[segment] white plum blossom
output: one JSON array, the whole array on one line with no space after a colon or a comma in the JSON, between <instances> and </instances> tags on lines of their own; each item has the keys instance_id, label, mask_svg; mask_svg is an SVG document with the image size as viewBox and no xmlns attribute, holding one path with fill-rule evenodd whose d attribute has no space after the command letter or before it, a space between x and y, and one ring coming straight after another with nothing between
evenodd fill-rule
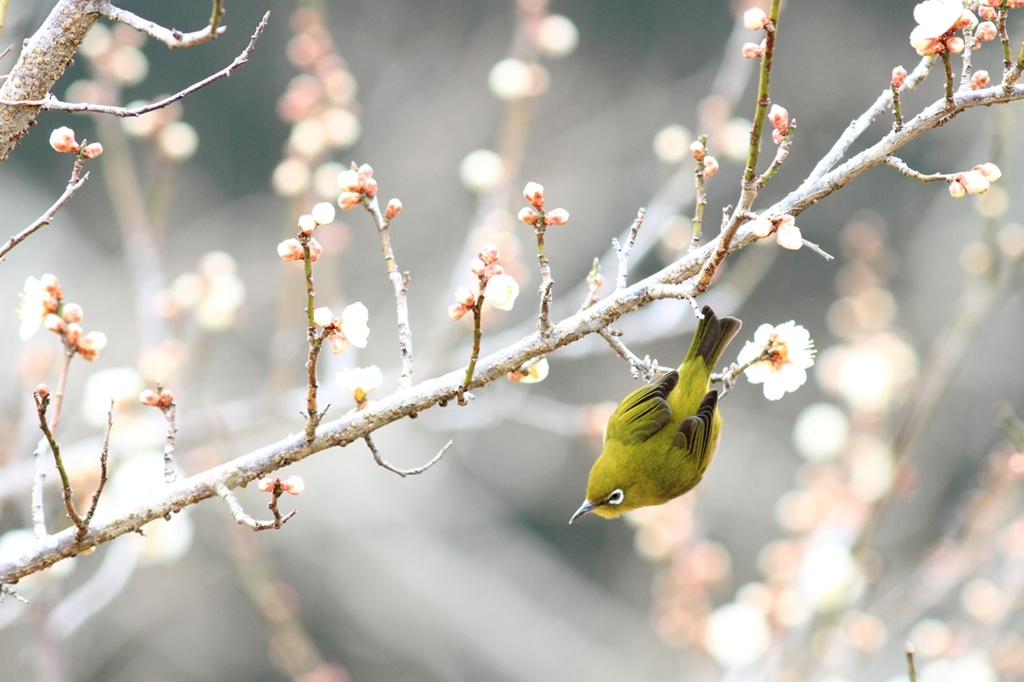
<instances>
[{"instance_id":1,"label":"white plum blossom","mask_svg":"<svg viewBox=\"0 0 1024 682\"><path fill-rule=\"evenodd\" d=\"M352 393L357 403L361 404L366 400L366 395L379 387L383 382L383 376L379 367L374 365L364 368L358 367L348 368L340 372L336 378L337 383L345 390Z\"/></svg>"},{"instance_id":2,"label":"white plum blossom","mask_svg":"<svg viewBox=\"0 0 1024 682\"><path fill-rule=\"evenodd\" d=\"M507 311L513 308L514 302L519 293L519 286L515 279L511 276L506 274L500 274L492 277L488 280L484 292L485 300L496 308Z\"/></svg>"},{"instance_id":3,"label":"white plum blossom","mask_svg":"<svg viewBox=\"0 0 1024 682\"><path fill-rule=\"evenodd\" d=\"M21 303L17 311L18 316L21 321L19 331L20 339L29 340L36 332L49 311L48 305L51 299L51 295L40 280L30 276L28 277L20 294Z\"/></svg>"},{"instance_id":4,"label":"white plum blossom","mask_svg":"<svg viewBox=\"0 0 1024 682\"><path fill-rule=\"evenodd\" d=\"M359 348L366 348L369 329L367 325L368 319L368 310L365 305L360 302L356 302L346 307L342 312L340 324L340 329L350 344Z\"/></svg>"},{"instance_id":5,"label":"white plum blossom","mask_svg":"<svg viewBox=\"0 0 1024 682\"><path fill-rule=\"evenodd\" d=\"M741 366L751 364L743 371L750 383L762 383L765 397L770 400L779 400L785 393L795 391L807 381L806 369L813 365L815 352L809 333L805 328L790 321L777 326L762 324L756 331L752 342L748 341L739 354L737 362Z\"/></svg>"},{"instance_id":6,"label":"white plum blossom","mask_svg":"<svg viewBox=\"0 0 1024 682\"><path fill-rule=\"evenodd\" d=\"M943 50L940 38L951 32L960 21L965 12L962 0L926 0L917 5L914 10L914 17L918 24L912 31L910 35L910 43L920 55L934 55Z\"/></svg>"}]
</instances>

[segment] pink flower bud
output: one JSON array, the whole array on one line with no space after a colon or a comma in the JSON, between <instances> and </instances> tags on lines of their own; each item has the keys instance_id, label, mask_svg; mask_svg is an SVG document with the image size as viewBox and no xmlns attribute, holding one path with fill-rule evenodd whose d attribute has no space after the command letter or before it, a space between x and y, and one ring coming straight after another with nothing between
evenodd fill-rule
<instances>
[{"instance_id":1,"label":"pink flower bud","mask_svg":"<svg viewBox=\"0 0 1024 682\"><path fill-rule=\"evenodd\" d=\"M44 398L48 396L50 392L48 386L42 383L36 386L35 392L40 398Z\"/></svg>"},{"instance_id":2,"label":"pink flower bud","mask_svg":"<svg viewBox=\"0 0 1024 682\"><path fill-rule=\"evenodd\" d=\"M93 159L98 157L104 152L101 143L95 142L85 146L81 153L87 159Z\"/></svg>"},{"instance_id":3,"label":"pink flower bud","mask_svg":"<svg viewBox=\"0 0 1024 682\"><path fill-rule=\"evenodd\" d=\"M996 164L990 162L974 166L972 170L980 172L990 183L995 182L1001 178L1001 171Z\"/></svg>"},{"instance_id":4,"label":"pink flower bud","mask_svg":"<svg viewBox=\"0 0 1024 682\"><path fill-rule=\"evenodd\" d=\"M719 169L719 165L717 161L713 156L707 155L704 159L704 168L703 175L705 179L709 178L716 174Z\"/></svg>"},{"instance_id":5,"label":"pink flower bud","mask_svg":"<svg viewBox=\"0 0 1024 682\"><path fill-rule=\"evenodd\" d=\"M318 225L326 225L331 223L335 220L336 212L333 205L328 202L320 202L315 204L311 211L311 215Z\"/></svg>"},{"instance_id":6,"label":"pink flower bud","mask_svg":"<svg viewBox=\"0 0 1024 682\"><path fill-rule=\"evenodd\" d=\"M304 480L300 477L296 475L293 475L282 481L281 486L283 491L293 495L298 495L302 493L305 487Z\"/></svg>"},{"instance_id":7,"label":"pink flower bud","mask_svg":"<svg viewBox=\"0 0 1024 682\"><path fill-rule=\"evenodd\" d=\"M785 135L779 130L773 128L771 135L773 142L777 145L781 145L785 138Z\"/></svg>"},{"instance_id":8,"label":"pink flower bud","mask_svg":"<svg viewBox=\"0 0 1024 682\"><path fill-rule=\"evenodd\" d=\"M979 24L974 34L975 38L982 42L990 41L996 38L997 34L997 26L991 21L986 21Z\"/></svg>"},{"instance_id":9,"label":"pink flower bud","mask_svg":"<svg viewBox=\"0 0 1024 682\"><path fill-rule=\"evenodd\" d=\"M357 171L349 169L341 172L338 177L338 183L341 190L345 192L351 192L362 193L362 182Z\"/></svg>"},{"instance_id":10,"label":"pink flower bud","mask_svg":"<svg viewBox=\"0 0 1024 682\"><path fill-rule=\"evenodd\" d=\"M528 182L525 187L523 192L525 200L539 210L543 208L544 204L544 190L543 186L535 182Z\"/></svg>"},{"instance_id":11,"label":"pink flower bud","mask_svg":"<svg viewBox=\"0 0 1024 682\"><path fill-rule=\"evenodd\" d=\"M706 149L705 145L698 140L691 143L689 148L691 153L696 161L700 162L704 158L706 153Z\"/></svg>"},{"instance_id":12,"label":"pink flower bud","mask_svg":"<svg viewBox=\"0 0 1024 682\"><path fill-rule=\"evenodd\" d=\"M744 12L743 17L743 23L746 28L754 31L763 29L770 21L769 17L763 10L757 7L753 7Z\"/></svg>"},{"instance_id":13,"label":"pink flower bud","mask_svg":"<svg viewBox=\"0 0 1024 682\"><path fill-rule=\"evenodd\" d=\"M310 238L308 243L310 254L310 262L317 262L321 254L322 254L323 248L314 238Z\"/></svg>"},{"instance_id":14,"label":"pink flower bud","mask_svg":"<svg viewBox=\"0 0 1024 682\"><path fill-rule=\"evenodd\" d=\"M952 36L946 40L946 47L949 52L954 54L958 54L962 52L965 46L964 40L958 36Z\"/></svg>"},{"instance_id":15,"label":"pink flower bud","mask_svg":"<svg viewBox=\"0 0 1024 682\"><path fill-rule=\"evenodd\" d=\"M470 261L469 266L469 270L474 274L478 276L482 275L484 273L486 266L482 260L478 258L475 258Z\"/></svg>"},{"instance_id":16,"label":"pink flower bud","mask_svg":"<svg viewBox=\"0 0 1024 682\"><path fill-rule=\"evenodd\" d=\"M504 269L500 264L494 263L487 266L485 270L484 274L485 280L495 276L504 274Z\"/></svg>"},{"instance_id":17,"label":"pink flower bud","mask_svg":"<svg viewBox=\"0 0 1024 682\"><path fill-rule=\"evenodd\" d=\"M741 54L748 59L759 59L763 57L765 49L764 43L759 44L748 42L741 47Z\"/></svg>"},{"instance_id":18,"label":"pink flower bud","mask_svg":"<svg viewBox=\"0 0 1024 682\"><path fill-rule=\"evenodd\" d=\"M529 225L536 225L539 215L537 211L531 207L524 207L519 212L517 218L522 222Z\"/></svg>"},{"instance_id":19,"label":"pink flower bud","mask_svg":"<svg viewBox=\"0 0 1024 682\"><path fill-rule=\"evenodd\" d=\"M165 388L159 395L159 407L164 408L168 408L174 405L174 397L173 393L169 390Z\"/></svg>"},{"instance_id":20,"label":"pink flower bud","mask_svg":"<svg viewBox=\"0 0 1024 682\"><path fill-rule=\"evenodd\" d=\"M76 323L81 322L84 314L81 306L74 303L65 303L62 309L62 316L64 321L70 323Z\"/></svg>"},{"instance_id":21,"label":"pink flower bud","mask_svg":"<svg viewBox=\"0 0 1024 682\"><path fill-rule=\"evenodd\" d=\"M298 222L298 227L299 233L305 236L308 236L312 234L318 225L316 220L312 216L307 214L299 217Z\"/></svg>"},{"instance_id":22,"label":"pink flower bud","mask_svg":"<svg viewBox=\"0 0 1024 682\"><path fill-rule=\"evenodd\" d=\"M402 202L396 198L391 198L388 203L385 210L385 216L389 221L399 215L403 207Z\"/></svg>"},{"instance_id":23,"label":"pink flower bud","mask_svg":"<svg viewBox=\"0 0 1024 682\"><path fill-rule=\"evenodd\" d=\"M82 328L77 324L72 323L67 325L65 329L65 338L69 346L74 347L80 339L82 334Z\"/></svg>"},{"instance_id":24,"label":"pink flower bud","mask_svg":"<svg viewBox=\"0 0 1024 682\"><path fill-rule=\"evenodd\" d=\"M454 304L449 307L448 312L449 316L453 321L457 321L461 319L469 311L464 307L458 304Z\"/></svg>"},{"instance_id":25,"label":"pink flower bud","mask_svg":"<svg viewBox=\"0 0 1024 682\"><path fill-rule=\"evenodd\" d=\"M797 250L801 248L803 244L802 236L800 230L795 224L795 219L790 215L785 215L780 220L777 227L776 234L777 243L784 248L793 250Z\"/></svg>"},{"instance_id":26,"label":"pink flower bud","mask_svg":"<svg viewBox=\"0 0 1024 682\"><path fill-rule=\"evenodd\" d=\"M277 248L277 252L281 258L287 261L295 261L304 259L304 252L301 243L296 239L287 239L280 243Z\"/></svg>"},{"instance_id":27,"label":"pink flower bud","mask_svg":"<svg viewBox=\"0 0 1024 682\"><path fill-rule=\"evenodd\" d=\"M142 404L149 406L159 406L160 400L160 395L155 391L151 389L146 389L139 394L139 399Z\"/></svg>"},{"instance_id":28,"label":"pink flower bud","mask_svg":"<svg viewBox=\"0 0 1024 682\"><path fill-rule=\"evenodd\" d=\"M959 19L952 25L952 30L960 30L967 27L975 27L978 23L978 19L970 10L964 9Z\"/></svg>"},{"instance_id":29,"label":"pink flower bud","mask_svg":"<svg viewBox=\"0 0 1024 682\"><path fill-rule=\"evenodd\" d=\"M100 351L104 349L107 344L107 336L101 332L93 331L81 337L78 342L76 348L79 355L84 359L90 361L95 359Z\"/></svg>"},{"instance_id":30,"label":"pink flower bud","mask_svg":"<svg viewBox=\"0 0 1024 682\"><path fill-rule=\"evenodd\" d=\"M979 12L980 17L988 22L994 21L997 17L997 12L993 7L982 4L979 8ZM980 30L985 21L977 28Z\"/></svg>"},{"instance_id":31,"label":"pink flower bud","mask_svg":"<svg viewBox=\"0 0 1024 682\"><path fill-rule=\"evenodd\" d=\"M363 195L359 192L349 191L343 191L338 198L338 203L342 210L349 210L361 204Z\"/></svg>"},{"instance_id":32,"label":"pink flower bud","mask_svg":"<svg viewBox=\"0 0 1024 682\"><path fill-rule=\"evenodd\" d=\"M486 243L480 250L478 255L479 259L483 261L486 266L497 261L500 256L500 254L498 246L492 243Z\"/></svg>"},{"instance_id":33,"label":"pink flower bud","mask_svg":"<svg viewBox=\"0 0 1024 682\"><path fill-rule=\"evenodd\" d=\"M375 197L377 193L378 185L376 180L372 178L368 178L364 183L364 192L367 197L371 198Z\"/></svg>"},{"instance_id":34,"label":"pink flower bud","mask_svg":"<svg viewBox=\"0 0 1024 682\"><path fill-rule=\"evenodd\" d=\"M454 293L455 299L464 307L470 308L475 305L477 297L468 287L459 287Z\"/></svg>"},{"instance_id":35,"label":"pink flower bud","mask_svg":"<svg viewBox=\"0 0 1024 682\"><path fill-rule=\"evenodd\" d=\"M313 319L316 325L326 328L332 326L335 318L329 307L319 307L314 310Z\"/></svg>"},{"instance_id":36,"label":"pink flower bud","mask_svg":"<svg viewBox=\"0 0 1024 682\"><path fill-rule=\"evenodd\" d=\"M789 115L787 110L779 105L773 104L768 112L767 117L772 126L784 135L788 132L789 124Z\"/></svg>"},{"instance_id":37,"label":"pink flower bud","mask_svg":"<svg viewBox=\"0 0 1024 682\"><path fill-rule=\"evenodd\" d=\"M988 86L990 82L990 77L987 71L983 70L979 70L974 73L970 79L969 86L971 90L979 90Z\"/></svg>"},{"instance_id":38,"label":"pink flower bud","mask_svg":"<svg viewBox=\"0 0 1024 682\"><path fill-rule=\"evenodd\" d=\"M62 287L57 277L51 274L44 274L40 280L42 287L52 296L56 298L62 298Z\"/></svg>"},{"instance_id":39,"label":"pink flower bud","mask_svg":"<svg viewBox=\"0 0 1024 682\"><path fill-rule=\"evenodd\" d=\"M545 214L545 225L550 226L557 226L566 224L569 218L569 214L565 209L557 208L549 211Z\"/></svg>"},{"instance_id":40,"label":"pink flower bud","mask_svg":"<svg viewBox=\"0 0 1024 682\"><path fill-rule=\"evenodd\" d=\"M372 167L368 164L362 164L357 171L360 180L364 183L373 176L373 171Z\"/></svg>"},{"instance_id":41,"label":"pink flower bud","mask_svg":"<svg viewBox=\"0 0 1024 682\"><path fill-rule=\"evenodd\" d=\"M328 339L328 344L333 354L340 354L345 352L350 344L347 339L343 334L337 333L328 334L327 341Z\"/></svg>"},{"instance_id":42,"label":"pink flower bud","mask_svg":"<svg viewBox=\"0 0 1024 682\"><path fill-rule=\"evenodd\" d=\"M891 75L891 87L901 88L905 82L907 75L908 75L906 69L901 65L894 68Z\"/></svg>"},{"instance_id":43,"label":"pink flower bud","mask_svg":"<svg viewBox=\"0 0 1024 682\"><path fill-rule=\"evenodd\" d=\"M43 319L43 327L49 331L59 333L63 331L65 327L65 322L61 317L52 313L48 313Z\"/></svg>"},{"instance_id":44,"label":"pink flower bud","mask_svg":"<svg viewBox=\"0 0 1024 682\"><path fill-rule=\"evenodd\" d=\"M949 192L953 198L958 199L963 198L966 194L966 190L963 184L958 180L954 180L948 185Z\"/></svg>"},{"instance_id":45,"label":"pink flower bud","mask_svg":"<svg viewBox=\"0 0 1024 682\"><path fill-rule=\"evenodd\" d=\"M274 477L263 477L258 480L257 487L260 492L272 492L275 488L279 481L279 479Z\"/></svg>"},{"instance_id":46,"label":"pink flower bud","mask_svg":"<svg viewBox=\"0 0 1024 682\"><path fill-rule=\"evenodd\" d=\"M753 220L750 224L750 228L752 233L761 238L768 236L774 228L772 221L767 217L762 215Z\"/></svg>"},{"instance_id":47,"label":"pink flower bud","mask_svg":"<svg viewBox=\"0 0 1024 682\"><path fill-rule=\"evenodd\" d=\"M73 152L78 153L79 147L74 132L71 128L65 127L61 127L52 131L49 141L51 146L55 151L63 153Z\"/></svg>"},{"instance_id":48,"label":"pink flower bud","mask_svg":"<svg viewBox=\"0 0 1024 682\"><path fill-rule=\"evenodd\" d=\"M981 194L987 192L991 182L986 178L984 174L976 170L972 170L964 173L960 174L960 181L968 194Z\"/></svg>"}]
</instances>

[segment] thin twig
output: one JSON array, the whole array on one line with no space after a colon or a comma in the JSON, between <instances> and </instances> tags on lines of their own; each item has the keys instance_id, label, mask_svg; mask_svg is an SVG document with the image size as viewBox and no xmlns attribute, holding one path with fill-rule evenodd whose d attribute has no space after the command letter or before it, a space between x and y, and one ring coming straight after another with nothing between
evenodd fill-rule
<instances>
[{"instance_id":1,"label":"thin twig","mask_svg":"<svg viewBox=\"0 0 1024 682\"><path fill-rule=\"evenodd\" d=\"M767 169L761 174L756 183L757 191L760 191L768 183L788 157L789 152L792 145L797 124L794 118L789 123L789 129L778 146L775 157Z\"/></svg>"},{"instance_id":2,"label":"thin twig","mask_svg":"<svg viewBox=\"0 0 1024 682\"><path fill-rule=\"evenodd\" d=\"M95 513L101 495L107 481L107 468L110 436L112 428L112 415L114 407L113 397L110 402L110 406L108 410L108 418L100 458L100 477L97 488L91 498L91 502L88 510L83 519L82 527L87 530ZM80 528L81 535L84 535L84 531Z\"/></svg>"},{"instance_id":3,"label":"thin twig","mask_svg":"<svg viewBox=\"0 0 1024 682\"><path fill-rule=\"evenodd\" d=\"M126 24L140 31L165 44L171 49L190 47L207 42L214 39L227 29L219 25L223 13L222 0L214 0L209 26L195 32L185 33L175 29L168 29L156 23L138 16L133 13L105 2L101 10L101 14L108 19Z\"/></svg>"},{"instance_id":4,"label":"thin twig","mask_svg":"<svg viewBox=\"0 0 1024 682\"><path fill-rule=\"evenodd\" d=\"M534 225L534 231L537 244L537 253L541 282L539 288L539 298L538 329L542 335L549 335L551 328L550 311L552 300L554 282L552 278L550 263L547 257L544 238L547 227L545 213L541 209Z\"/></svg>"},{"instance_id":5,"label":"thin twig","mask_svg":"<svg viewBox=\"0 0 1024 682\"><path fill-rule=\"evenodd\" d=\"M894 118L893 128L894 132L901 132L903 125L903 120L901 104L901 92L900 88L891 83L890 88L891 93Z\"/></svg>"},{"instance_id":6,"label":"thin twig","mask_svg":"<svg viewBox=\"0 0 1024 682\"><path fill-rule=\"evenodd\" d=\"M285 515L281 514L277 507L277 502L283 492L278 481L272 494L272 500L268 506L274 514L274 521L264 521L258 520L247 514L245 512L237 498L223 483L218 483L215 487L215 491L227 504L235 521L240 525L246 526L255 531L260 531L280 528L298 512L294 509Z\"/></svg>"},{"instance_id":7,"label":"thin twig","mask_svg":"<svg viewBox=\"0 0 1024 682\"><path fill-rule=\"evenodd\" d=\"M317 361L323 342L330 332L326 329L318 332L314 319L315 301L315 292L312 274L311 236L299 233L298 239L303 249L303 260L306 289L306 302L308 355L305 367L307 372L307 392L305 413L306 421L304 432L307 443L315 438L317 428L328 408L319 411L317 399L318 388L317 371Z\"/></svg>"},{"instance_id":8,"label":"thin twig","mask_svg":"<svg viewBox=\"0 0 1024 682\"><path fill-rule=\"evenodd\" d=\"M701 242L701 234L705 209L707 201L706 191L705 160L708 135L702 135L697 138L703 150L699 152L694 173L695 181L695 203L694 216L692 220L692 236L688 251L693 251L699 247Z\"/></svg>"},{"instance_id":9,"label":"thin twig","mask_svg":"<svg viewBox=\"0 0 1024 682\"><path fill-rule=\"evenodd\" d=\"M945 73L945 100L947 108L951 109L955 106L953 97L954 93L953 76L952 64L950 54L948 50L942 52L940 56L944 65Z\"/></svg>"},{"instance_id":10,"label":"thin twig","mask_svg":"<svg viewBox=\"0 0 1024 682\"><path fill-rule=\"evenodd\" d=\"M46 467L47 459L45 455L46 447L46 440L41 438L33 453L35 469L31 494L31 514L34 537L39 541L48 535L45 522L45 513L43 503L43 493L46 474Z\"/></svg>"},{"instance_id":11,"label":"thin twig","mask_svg":"<svg viewBox=\"0 0 1024 682\"><path fill-rule=\"evenodd\" d=\"M627 288L628 272L628 262L631 251L635 243L637 235L643 224L646 212L646 208L642 207L638 209L637 215L630 227L626 242L624 246L620 246L617 239L613 238L612 243L618 262L618 271L616 279L616 289L621 290Z\"/></svg>"},{"instance_id":12,"label":"thin twig","mask_svg":"<svg viewBox=\"0 0 1024 682\"><path fill-rule=\"evenodd\" d=\"M167 485L174 483L177 479L177 473L174 464L173 458L175 447L177 431L176 420L176 403L172 402L169 406L161 409L167 423L167 433L163 452L164 464L164 480Z\"/></svg>"},{"instance_id":13,"label":"thin twig","mask_svg":"<svg viewBox=\"0 0 1024 682\"><path fill-rule=\"evenodd\" d=\"M1007 4L1004 0L997 9L997 27L1003 54L1004 80L1010 71L1012 64L1011 50L1006 25L1008 10Z\"/></svg>"},{"instance_id":14,"label":"thin twig","mask_svg":"<svg viewBox=\"0 0 1024 682\"><path fill-rule=\"evenodd\" d=\"M619 356L623 358L629 364L631 373L634 379L642 379L646 384L653 380L657 373L670 371L671 368L661 367L656 360L646 356L642 359L631 351L621 340L615 330L605 327L598 332Z\"/></svg>"},{"instance_id":15,"label":"thin twig","mask_svg":"<svg viewBox=\"0 0 1024 682\"><path fill-rule=\"evenodd\" d=\"M909 640L905 645L905 651L909 682L917 682L917 675L914 660L915 647Z\"/></svg>"},{"instance_id":16,"label":"thin twig","mask_svg":"<svg viewBox=\"0 0 1024 682\"><path fill-rule=\"evenodd\" d=\"M372 453L377 464L385 469L403 477L421 474L429 469L440 460L453 444L453 440L449 440L433 458L425 464L416 468L404 470L396 467L384 460L375 445L371 437L368 434L364 439Z\"/></svg>"},{"instance_id":17,"label":"thin twig","mask_svg":"<svg viewBox=\"0 0 1024 682\"><path fill-rule=\"evenodd\" d=\"M802 244L828 261L834 260L834 256L833 256L825 251L817 244L811 242L805 239L802 239Z\"/></svg>"},{"instance_id":18,"label":"thin twig","mask_svg":"<svg viewBox=\"0 0 1024 682\"><path fill-rule=\"evenodd\" d=\"M19 233L11 237L0 249L0 263L7 253L39 229L51 223L57 213L85 183L89 177L89 173L79 176L82 161L76 160L72 175L65 190L55 203L35 221Z\"/></svg>"},{"instance_id":19,"label":"thin twig","mask_svg":"<svg viewBox=\"0 0 1024 682\"><path fill-rule=\"evenodd\" d=\"M4 584L0 584L0 603L2 603L3 595L9 595L13 597L17 600L27 605L29 602L15 591L10 585Z\"/></svg>"},{"instance_id":20,"label":"thin twig","mask_svg":"<svg viewBox=\"0 0 1024 682\"><path fill-rule=\"evenodd\" d=\"M592 268L586 279L588 290L587 296L580 308L581 311L585 310L595 304L599 299L598 291L604 282L604 278L600 271L600 259L595 256Z\"/></svg>"},{"instance_id":21,"label":"thin twig","mask_svg":"<svg viewBox=\"0 0 1024 682\"><path fill-rule=\"evenodd\" d=\"M484 294L484 276L482 273L479 277L478 288L480 292L472 308L474 329L473 334L473 343L470 360L467 366L462 388L458 396L458 402L461 406L466 404L462 394L471 387L470 385L473 380L476 366L479 358L480 348L482 337L482 308L485 297Z\"/></svg>"},{"instance_id":22,"label":"thin twig","mask_svg":"<svg viewBox=\"0 0 1024 682\"><path fill-rule=\"evenodd\" d=\"M391 220L384 215L379 208L378 194L371 199L364 201L364 205L373 218L379 233L383 253L389 277L395 292L397 321L402 367L399 383L400 390L412 385L413 363L413 355L412 338L407 297L409 272L401 273L395 259L390 239L389 228Z\"/></svg>"},{"instance_id":23,"label":"thin twig","mask_svg":"<svg viewBox=\"0 0 1024 682\"><path fill-rule=\"evenodd\" d=\"M73 493L68 475L65 468L61 457L59 444L55 439L47 418L46 412L50 404L49 393L41 395L37 390L34 394L37 411L39 426L53 454L56 466L62 482L62 496L68 517L78 529L80 535L84 535L82 520L75 508L73 501Z\"/></svg>"},{"instance_id":24,"label":"thin twig","mask_svg":"<svg viewBox=\"0 0 1024 682\"><path fill-rule=\"evenodd\" d=\"M942 181L949 182L954 179L954 175L938 173L929 175L924 174L909 167L906 163L896 156L888 155L882 160L885 164L895 169L905 176L925 183Z\"/></svg>"},{"instance_id":25,"label":"thin twig","mask_svg":"<svg viewBox=\"0 0 1024 682\"><path fill-rule=\"evenodd\" d=\"M256 42L266 27L270 13L267 12L253 34L248 45L234 61L223 69L166 98L143 106L132 108L84 103L69 103L58 100L51 93L41 100L0 100L0 105L28 107L34 107L44 111L62 111L72 113L83 113L81 112L108 114L118 117L136 117L165 107L184 98L216 81L230 76L233 71L247 62L255 47Z\"/></svg>"},{"instance_id":26,"label":"thin twig","mask_svg":"<svg viewBox=\"0 0 1024 682\"><path fill-rule=\"evenodd\" d=\"M756 176L756 169L760 152L760 143L765 120L770 103L770 83L772 68L774 60L774 49L777 37L781 6L781 0L771 0L771 5L768 13L769 21L765 28L766 35L764 52L760 67L758 89L754 118L751 128L750 139L744 176L745 183L754 183ZM744 210L750 207L746 206Z\"/></svg>"}]
</instances>

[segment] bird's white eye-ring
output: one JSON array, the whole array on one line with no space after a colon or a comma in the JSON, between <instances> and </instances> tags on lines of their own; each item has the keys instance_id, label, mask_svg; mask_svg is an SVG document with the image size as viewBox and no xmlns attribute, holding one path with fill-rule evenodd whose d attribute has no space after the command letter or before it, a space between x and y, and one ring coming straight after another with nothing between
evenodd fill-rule
<instances>
[{"instance_id":1,"label":"bird's white eye-ring","mask_svg":"<svg viewBox=\"0 0 1024 682\"><path fill-rule=\"evenodd\" d=\"M618 505L622 503L624 499L624 492L620 489L616 489L611 493L607 499L607 504L614 505Z\"/></svg>"}]
</instances>

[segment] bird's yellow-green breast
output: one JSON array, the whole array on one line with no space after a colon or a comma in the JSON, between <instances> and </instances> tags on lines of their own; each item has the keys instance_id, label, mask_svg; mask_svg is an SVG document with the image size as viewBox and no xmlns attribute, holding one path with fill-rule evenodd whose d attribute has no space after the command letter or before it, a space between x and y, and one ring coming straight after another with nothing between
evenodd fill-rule
<instances>
[{"instance_id":1,"label":"bird's yellow-green breast","mask_svg":"<svg viewBox=\"0 0 1024 682\"><path fill-rule=\"evenodd\" d=\"M586 500L569 522L591 511L608 519L639 507L661 504L688 491L700 481L716 450L722 421L717 407L718 393L710 389L710 377L725 348L740 329L741 321L731 317L718 318L709 306L705 306L687 355L677 370L671 371L626 396L609 419L602 453L591 469L587 489Z\"/></svg>"}]
</instances>

